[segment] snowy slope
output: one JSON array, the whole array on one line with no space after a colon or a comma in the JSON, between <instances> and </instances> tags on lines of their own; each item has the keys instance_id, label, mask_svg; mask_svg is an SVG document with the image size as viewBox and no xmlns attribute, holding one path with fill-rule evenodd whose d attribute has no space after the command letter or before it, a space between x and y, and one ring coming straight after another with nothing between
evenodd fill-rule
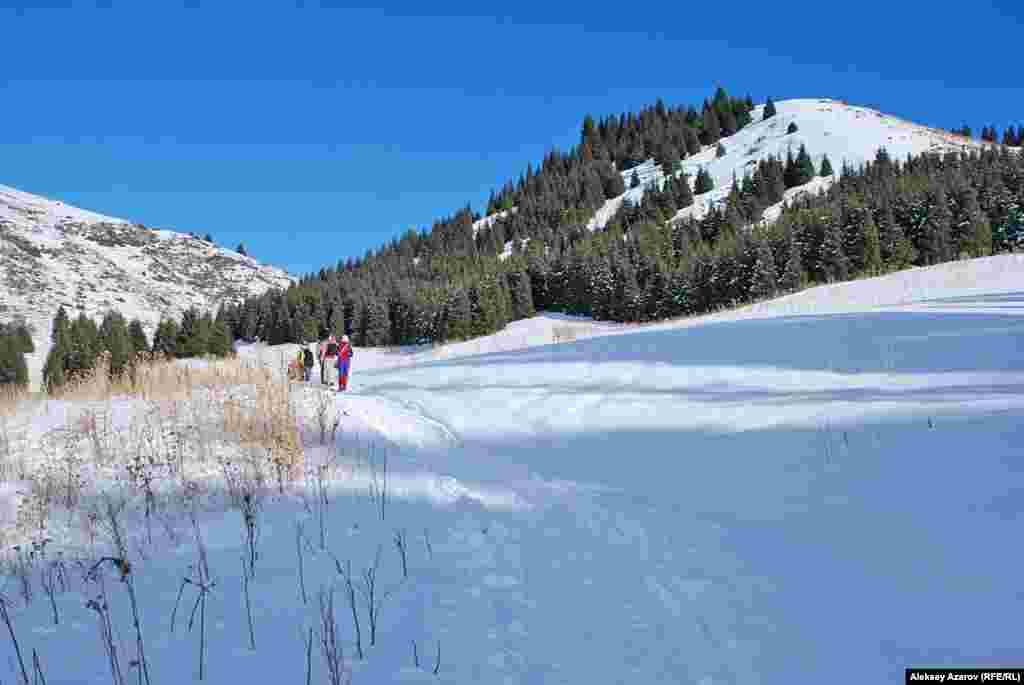
<instances>
[{"instance_id":1,"label":"snowy slope","mask_svg":"<svg viewBox=\"0 0 1024 685\"><path fill-rule=\"evenodd\" d=\"M759 160L772 156L785 159L788 149L795 153L804 143L817 169L823 156L827 154L837 175L845 162L856 168L865 162L873 160L879 148L885 147L893 159L902 160L908 155L980 148L983 143L948 132L912 123L868 108L854 106L832 99L793 99L776 103L777 115L763 121L763 104L752 111L753 123L721 141L726 150L725 156L716 159L716 148L711 146L683 161L683 168L692 181L701 168L707 169L715 183L715 189L695 198L695 204L678 212L676 219L690 217L699 218L728 195L734 174L739 181L754 168ZM593 230L605 226L624 200L638 201L649 183L662 183L662 174L651 159L636 168L641 185L606 202L587 227ZM790 190L787 199L800 192L816 192L827 186L828 180L816 179L811 187ZM778 216L779 206L766 211L766 219L771 220ZM628 188L634 168L621 172ZM798 131L792 134L785 133L790 123L797 123Z\"/></svg>"},{"instance_id":2,"label":"snowy slope","mask_svg":"<svg viewBox=\"0 0 1024 685\"><path fill-rule=\"evenodd\" d=\"M177 317L192 304L206 309L275 287L285 288L293 279L280 269L260 264L253 259L178 232L150 229L9 188L0 185L0 320L23 317L35 327L36 354L29 356L30 368L36 381L46 352L50 320L62 303L73 317L81 310L97 319L113 306L130 318L139 317L151 333L162 315Z\"/></svg>"},{"instance_id":3,"label":"snowy slope","mask_svg":"<svg viewBox=\"0 0 1024 685\"><path fill-rule=\"evenodd\" d=\"M356 350L352 392L334 399L343 421L335 443L322 448L316 435L314 388L295 386L295 404L302 413L308 474L282 492L271 483L261 499L258 562L251 583L255 649L251 648L240 560L245 547L240 515L222 495L221 461L195 464L185 485L162 481L150 543L140 495L122 482L111 488L126 500L134 585L153 683L196 681L201 629L187 627L197 594L181 580L195 571L197 529L216 585L204 610L207 682L307 682L328 682L320 647L319 592L333 593L339 637L355 683L815 683L833 679L842 663L840 682L900 682L907 665L1005 665L1024 661L1016 631L1023 552L1014 544L1024 511L1024 434L1018 429L1024 412L1024 255L1011 255L954 263L817 289L721 316L633 328L544 315L431 358L428 350ZM50 602L39 586L43 564L29 572L35 598L25 603L15 573L4 587L23 654L37 650L49 684L112 682L95 612L85 607L101 590L69 561L71 583ZM351 561L357 586L378 554L381 603L375 644L370 646L366 603L357 600L365 658L359 660L341 567ZM98 557L112 552L104 534L92 542L86 523L55 509L46 560ZM104 577L125 681L136 683L134 631L125 587L112 569ZM69 404L53 400L30 417L28 443L77 416ZM0 678L15 683L18 665L10 640L0 640ZM316 468L324 461L329 475L321 550ZM110 408L120 426L156 409L119 402ZM593 338L556 346L545 339L561 324ZM383 518L372 493L381 486L385 455L389 498ZM405 540L407 575L395 539ZM5 499L19 486L7 482L0 492Z\"/></svg>"}]
</instances>

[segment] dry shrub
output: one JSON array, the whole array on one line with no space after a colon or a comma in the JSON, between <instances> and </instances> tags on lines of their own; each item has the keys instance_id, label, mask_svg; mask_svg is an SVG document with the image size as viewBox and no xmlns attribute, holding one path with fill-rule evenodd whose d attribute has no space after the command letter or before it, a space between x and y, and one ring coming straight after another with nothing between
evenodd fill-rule
<instances>
[{"instance_id":1,"label":"dry shrub","mask_svg":"<svg viewBox=\"0 0 1024 685\"><path fill-rule=\"evenodd\" d=\"M89 373L81 375L60 392L60 398L81 404L67 415L66 424L49 430L30 448L32 467L24 471L25 496L19 503L16 528L25 536L44 530L56 507L77 511L109 478L122 479L145 500L147 517L156 509L155 495L161 480L171 478L185 485L215 460L228 459L240 446L262 478L275 479L282 491L285 483L301 478L304 470L303 448L297 414L291 400L289 385L270 371L235 359L220 360L201 366L189 366L159 357L141 360L120 377L111 380L105 358ZM0 476L14 471L15 455L10 455L8 434L0 429ZM113 419L115 398L141 400L126 409L132 413L131 424L116 426ZM3 408L0 420L16 410L17 404L13 397ZM186 473L186 464L201 465L198 473Z\"/></svg>"}]
</instances>

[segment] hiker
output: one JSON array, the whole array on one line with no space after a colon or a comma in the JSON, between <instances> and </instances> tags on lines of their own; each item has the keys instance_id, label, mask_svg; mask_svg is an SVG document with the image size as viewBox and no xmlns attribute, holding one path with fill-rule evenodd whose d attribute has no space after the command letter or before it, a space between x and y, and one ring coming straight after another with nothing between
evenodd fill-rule
<instances>
[{"instance_id":1,"label":"hiker","mask_svg":"<svg viewBox=\"0 0 1024 685\"><path fill-rule=\"evenodd\" d=\"M318 343L317 358L319 364L320 370L320 380L321 384L326 384L325 369L323 362L324 350L326 343L322 340Z\"/></svg>"},{"instance_id":2,"label":"hiker","mask_svg":"<svg viewBox=\"0 0 1024 685\"><path fill-rule=\"evenodd\" d=\"M338 391L343 392L347 390L347 385L350 368L351 359L354 354L348 335L343 335L341 339L341 343L338 356L338 366L339 376Z\"/></svg>"},{"instance_id":3,"label":"hiker","mask_svg":"<svg viewBox=\"0 0 1024 685\"><path fill-rule=\"evenodd\" d=\"M333 387L336 384L338 367L337 366L337 359L339 350L339 346L333 333L329 337L323 351L322 364L324 371L326 385Z\"/></svg>"},{"instance_id":4,"label":"hiker","mask_svg":"<svg viewBox=\"0 0 1024 685\"><path fill-rule=\"evenodd\" d=\"M308 383L310 380L311 372L315 362L315 357L313 351L313 346L311 343L308 348L304 347L302 350L304 377L304 381Z\"/></svg>"}]
</instances>

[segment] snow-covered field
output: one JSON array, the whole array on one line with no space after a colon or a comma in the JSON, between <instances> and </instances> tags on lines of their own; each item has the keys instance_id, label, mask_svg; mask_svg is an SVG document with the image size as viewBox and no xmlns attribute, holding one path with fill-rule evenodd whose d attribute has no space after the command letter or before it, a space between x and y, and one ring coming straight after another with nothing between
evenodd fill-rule
<instances>
[{"instance_id":1,"label":"snow-covered field","mask_svg":"<svg viewBox=\"0 0 1024 685\"><path fill-rule=\"evenodd\" d=\"M279 491L272 482L261 496L255 573L249 582L255 650L251 648L241 561L246 549L242 513L224 501L215 475L179 490L170 482L149 542L139 495L131 495L126 515L133 582L152 683L190 682L198 678L201 635L205 635L204 677L210 682L306 682L328 682L320 641L319 591L333 592L338 635L355 683L750 683L899 682L907 665L1010 664L1024 661L1015 621L1021 608L1018 539L1024 488L1024 255L1010 255L956 263L820 288L732 312L640 328L543 315L484 339L438 349L356 350L351 393L329 399L341 422L333 444L319 445L316 387L293 388L306 446L307 476ZM36 564L27 606L15 573L3 589L28 671L36 649L49 683L112 682L96 613L84 605L100 591L70 563L68 590L55 593L60 623L38 581L45 564ZM136 682L136 646L126 586L112 569L104 575L118 653L127 682ZM46 560L111 554L101 530L94 547L57 510ZM189 632L198 590L181 580L196 574L198 529L214 586ZM370 646L369 612L361 595L378 554L376 644ZM243 357L276 367L294 348L245 347ZM358 659L344 573L350 561L364 658ZM60 402L34 416L30 433L60 423ZM9 640L2 640L4 681L16 681L18 664ZM194 530L179 495L197 503ZM318 465L324 463L327 497L317 493Z\"/></svg>"}]
</instances>

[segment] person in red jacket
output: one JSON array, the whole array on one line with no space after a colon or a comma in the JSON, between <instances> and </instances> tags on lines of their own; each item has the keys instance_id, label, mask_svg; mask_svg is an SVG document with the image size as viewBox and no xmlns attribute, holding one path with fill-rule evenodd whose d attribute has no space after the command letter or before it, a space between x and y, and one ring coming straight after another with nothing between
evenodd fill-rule
<instances>
[{"instance_id":1,"label":"person in red jacket","mask_svg":"<svg viewBox=\"0 0 1024 685\"><path fill-rule=\"evenodd\" d=\"M338 392L346 392L351 360L353 356L353 350L348 336L343 334L338 353L338 363L339 379Z\"/></svg>"}]
</instances>

